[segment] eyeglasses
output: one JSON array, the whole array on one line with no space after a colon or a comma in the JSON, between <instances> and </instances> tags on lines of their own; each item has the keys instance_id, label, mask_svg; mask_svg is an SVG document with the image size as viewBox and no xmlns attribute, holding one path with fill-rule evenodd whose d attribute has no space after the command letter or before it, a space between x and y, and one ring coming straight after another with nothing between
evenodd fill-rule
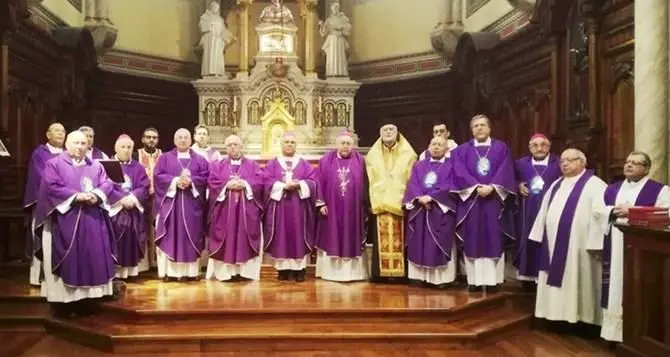
<instances>
[{"instance_id":1,"label":"eyeglasses","mask_svg":"<svg viewBox=\"0 0 670 357\"><path fill-rule=\"evenodd\" d=\"M647 166L645 162L635 161L631 160L627 160L626 159L625 164L631 164L637 166Z\"/></svg>"},{"instance_id":2,"label":"eyeglasses","mask_svg":"<svg viewBox=\"0 0 670 357\"><path fill-rule=\"evenodd\" d=\"M569 162L573 162L581 159L577 157L572 157L574 158L561 158L560 161L562 163Z\"/></svg>"}]
</instances>

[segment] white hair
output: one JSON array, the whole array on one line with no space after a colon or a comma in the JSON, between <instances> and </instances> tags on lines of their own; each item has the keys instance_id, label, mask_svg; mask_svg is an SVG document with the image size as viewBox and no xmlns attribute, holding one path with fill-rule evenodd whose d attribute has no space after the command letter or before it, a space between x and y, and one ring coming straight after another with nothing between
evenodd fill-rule
<instances>
[{"instance_id":1,"label":"white hair","mask_svg":"<svg viewBox=\"0 0 670 357\"><path fill-rule=\"evenodd\" d=\"M576 148L569 148L564 150L561 156L563 156L563 154L570 152L575 154L579 160L581 160L584 166L588 165L587 164L587 159L585 154L580 150Z\"/></svg>"},{"instance_id":2,"label":"white hair","mask_svg":"<svg viewBox=\"0 0 670 357\"><path fill-rule=\"evenodd\" d=\"M190 131L188 129L184 128L180 128L175 131L174 138L176 138L180 133L184 133L185 132L190 138L191 134Z\"/></svg>"},{"instance_id":3,"label":"white hair","mask_svg":"<svg viewBox=\"0 0 670 357\"><path fill-rule=\"evenodd\" d=\"M69 150L72 143L75 139L80 138L84 140L85 141L87 141L86 135L82 131L78 130L68 133L65 143L66 150Z\"/></svg>"},{"instance_id":4,"label":"white hair","mask_svg":"<svg viewBox=\"0 0 670 357\"><path fill-rule=\"evenodd\" d=\"M395 129L395 131L398 131L398 129L396 125L392 124L387 124L383 125L380 129L380 136L382 132L386 127L391 127Z\"/></svg>"},{"instance_id":5,"label":"white hair","mask_svg":"<svg viewBox=\"0 0 670 357\"><path fill-rule=\"evenodd\" d=\"M231 135L227 137L224 142L224 145L227 146L232 142L230 141L237 141L240 145L241 146L243 145L240 137L236 135Z\"/></svg>"}]
</instances>

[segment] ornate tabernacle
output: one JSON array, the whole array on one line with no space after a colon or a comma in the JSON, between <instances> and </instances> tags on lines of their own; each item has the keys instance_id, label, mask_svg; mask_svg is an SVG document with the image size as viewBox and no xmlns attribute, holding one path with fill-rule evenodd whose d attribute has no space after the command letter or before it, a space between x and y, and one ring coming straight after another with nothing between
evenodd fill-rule
<instances>
[{"instance_id":1,"label":"ornate tabernacle","mask_svg":"<svg viewBox=\"0 0 670 357\"><path fill-rule=\"evenodd\" d=\"M336 135L346 128L353 132L354 124L353 111L354 97L361 84L346 77L330 77L324 80L317 77L311 60L305 59L301 62L306 64L302 70L298 65L297 31L292 12L278 0L274 0L262 10L255 27L258 40L258 50L249 74L242 64L233 79L228 76L207 76L192 82L199 96L199 122L210 127L211 146L223 150L223 142L228 135L237 134L242 138L247 156L270 157L280 153L280 138L285 131L294 131L298 139L299 151L304 156L318 157L334 144ZM306 31L314 31L314 8L316 0L300 0L301 17L305 22ZM240 33L247 32L250 0L239 1ZM312 53L314 35L306 33L305 53ZM249 49L243 47L248 40L243 38L239 43L242 63L247 62L245 55Z\"/></svg>"}]
</instances>

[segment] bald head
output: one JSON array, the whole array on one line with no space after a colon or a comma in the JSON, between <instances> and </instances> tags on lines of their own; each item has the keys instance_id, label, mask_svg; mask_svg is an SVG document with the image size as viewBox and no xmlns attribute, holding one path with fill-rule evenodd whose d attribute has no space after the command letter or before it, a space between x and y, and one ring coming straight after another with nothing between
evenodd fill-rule
<instances>
[{"instance_id":1,"label":"bald head","mask_svg":"<svg viewBox=\"0 0 670 357\"><path fill-rule=\"evenodd\" d=\"M578 175L582 173L586 166L587 162L585 154L580 150L574 148L570 148L563 151L561 155L560 161L561 165L561 171L565 177L573 177Z\"/></svg>"},{"instance_id":2,"label":"bald head","mask_svg":"<svg viewBox=\"0 0 670 357\"><path fill-rule=\"evenodd\" d=\"M429 147L429 152L432 158L437 160L441 159L445 156L447 149L447 139L442 136L434 136L431 140Z\"/></svg>"},{"instance_id":3,"label":"bald head","mask_svg":"<svg viewBox=\"0 0 670 357\"><path fill-rule=\"evenodd\" d=\"M184 152L188 151L192 143L191 138L191 134L188 130L184 128L180 128L175 132L174 137L174 142L175 146L179 152Z\"/></svg>"},{"instance_id":4,"label":"bald head","mask_svg":"<svg viewBox=\"0 0 670 357\"><path fill-rule=\"evenodd\" d=\"M348 134L343 134L336 137L336 142L338 154L342 157L348 157L353 150L354 144L354 140L352 136Z\"/></svg>"},{"instance_id":5,"label":"bald head","mask_svg":"<svg viewBox=\"0 0 670 357\"><path fill-rule=\"evenodd\" d=\"M129 161L133 151L134 145L134 141L127 135L121 135L117 140L115 144L115 149L116 157L119 161L124 162Z\"/></svg>"},{"instance_id":6,"label":"bald head","mask_svg":"<svg viewBox=\"0 0 670 357\"><path fill-rule=\"evenodd\" d=\"M231 135L226 138L224 143L228 157L234 160L238 160L242 155L242 149L243 145L242 141L240 137L236 135Z\"/></svg>"},{"instance_id":7,"label":"bald head","mask_svg":"<svg viewBox=\"0 0 670 357\"><path fill-rule=\"evenodd\" d=\"M77 130L69 133L66 138L65 145L67 152L75 159L79 160L83 159L87 150L87 145L88 140L86 136L83 132Z\"/></svg>"},{"instance_id":8,"label":"bald head","mask_svg":"<svg viewBox=\"0 0 670 357\"><path fill-rule=\"evenodd\" d=\"M62 148L64 144L65 138L65 130L64 126L60 123L52 123L48 128L46 133L47 141L50 145L55 147Z\"/></svg>"},{"instance_id":9,"label":"bald head","mask_svg":"<svg viewBox=\"0 0 670 357\"><path fill-rule=\"evenodd\" d=\"M297 146L297 138L295 134L291 132L287 132L283 134L281 141L282 150L282 154L287 157L293 157L295 154Z\"/></svg>"}]
</instances>

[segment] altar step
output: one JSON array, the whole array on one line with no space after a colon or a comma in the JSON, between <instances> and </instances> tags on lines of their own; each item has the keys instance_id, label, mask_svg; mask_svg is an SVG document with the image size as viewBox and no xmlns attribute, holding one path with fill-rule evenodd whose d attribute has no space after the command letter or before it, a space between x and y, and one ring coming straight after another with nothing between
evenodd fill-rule
<instances>
[{"instance_id":1,"label":"altar step","mask_svg":"<svg viewBox=\"0 0 670 357\"><path fill-rule=\"evenodd\" d=\"M46 319L44 326L47 331L60 337L104 351L120 353L155 352L245 352L276 350L287 351L355 351L360 349L391 350L395 351L419 347L425 350L472 349L495 340L502 336L527 328L532 317L528 297L502 293L451 309L376 309L288 310L284 309L189 311L139 311L106 304L98 316L71 320Z\"/></svg>"}]
</instances>

